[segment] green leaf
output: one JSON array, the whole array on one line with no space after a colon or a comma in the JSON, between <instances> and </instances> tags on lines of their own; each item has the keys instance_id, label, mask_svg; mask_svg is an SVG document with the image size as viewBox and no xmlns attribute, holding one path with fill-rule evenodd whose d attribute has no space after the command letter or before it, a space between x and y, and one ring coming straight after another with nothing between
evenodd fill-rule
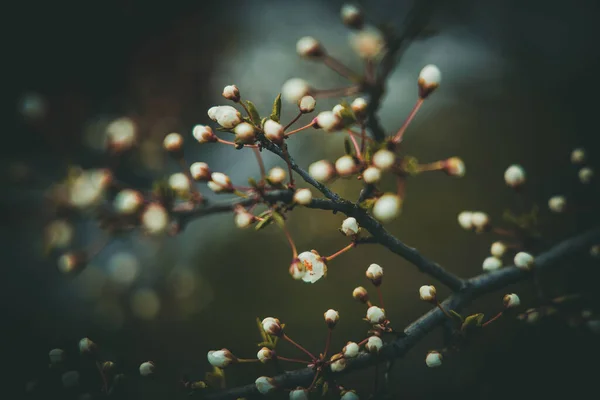
<instances>
[{"instance_id":1,"label":"green leaf","mask_svg":"<svg viewBox=\"0 0 600 400\"><path fill-rule=\"evenodd\" d=\"M260 116L255 106L251 101L247 100L246 103L250 118L252 122L255 126L260 126L261 117Z\"/></svg>"},{"instance_id":2,"label":"green leaf","mask_svg":"<svg viewBox=\"0 0 600 400\"><path fill-rule=\"evenodd\" d=\"M250 177L249 179L248 177L248 183L251 187L256 188L258 188L258 184L254 178Z\"/></svg>"},{"instance_id":3,"label":"green leaf","mask_svg":"<svg viewBox=\"0 0 600 400\"><path fill-rule=\"evenodd\" d=\"M262 229L268 225L273 221L272 215L267 215L264 219L260 221L256 224L255 229L257 231Z\"/></svg>"},{"instance_id":4,"label":"green leaf","mask_svg":"<svg viewBox=\"0 0 600 400\"><path fill-rule=\"evenodd\" d=\"M205 376L205 380L210 387L225 389L225 377L224 370L217 367L213 367L213 372L207 372Z\"/></svg>"},{"instance_id":5,"label":"green leaf","mask_svg":"<svg viewBox=\"0 0 600 400\"><path fill-rule=\"evenodd\" d=\"M360 207L366 210L371 210L377 200L378 199L372 198L370 198L365 200L359 204Z\"/></svg>"},{"instance_id":6,"label":"green leaf","mask_svg":"<svg viewBox=\"0 0 600 400\"><path fill-rule=\"evenodd\" d=\"M449 313L455 317L462 322L464 322L464 318L460 314L453 310L449 310Z\"/></svg>"},{"instance_id":7,"label":"green leaf","mask_svg":"<svg viewBox=\"0 0 600 400\"><path fill-rule=\"evenodd\" d=\"M257 317L256 320L258 329L260 334L263 341L264 342L268 341L269 339L268 335L267 335L262 326L262 323L259 317Z\"/></svg>"},{"instance_id":8,"label":"green leaf","mask_svg":"<svg viewBox=\"0 0 600 400\"><path fill-rule=\"evenodd\" d=\"M461 327L461 330L464 331L468 329L481 326L484 315L483 313L476 313L478 314L469 315L464 321Z\"/></svg>"},{"instance_id":9,"label":"green leaf","mask_svg":"<svg viewBox=\"0 0 600 400\"><path fill-rule=\"evenodd\" d=\"M270 119L275 120L273 121L278 122L280 121L281 107L282 104L281 99L281 94L278 94L278 95L274 101L272 108L272 113L271 111Z\"/></svg>"},{"instance_id":10,"label":"green leaf","mask_svg":"<svg viewBox=\"0 0 600 400\"><path fill-rule=\"evenodd\" d=\"M349 138L346 137L344 140L344 142L345 154L349 155L353 155L352 145L351 144Z\"/></svg>"},{"instance_id":11,"label":"green leaf","mask_svg":"<svg viewBox=\"0 0 600 400\"><path fill-rule=\"evenodd\" d=\"M275 211L272 213L272 217L275 222L281 227L284 227L285 223L285 220L283 216L279 213Z\"/></svg>"},{"instance_id":12,"label":"green leaf","mask_svg":"<svg viewBox=\"0 0 600 400\"><path fill-rule=\"evenodd\" d=\"M419 174L418 164L418 160L414 157L410 156L406 156L403 158L402 165L402 170L412 176Z\"/></svg>"},{"instance_id":13,"label":"green leaf","mask_svg":"<svg viewBox=\"0 0 600 400\"><path fill-rule=\"evenodd\" d=\"M321 396L325 396L327 394L329 387L328 383L329 382L325 381L322 386L322 391Z\"/></svg>"}]
</instances>

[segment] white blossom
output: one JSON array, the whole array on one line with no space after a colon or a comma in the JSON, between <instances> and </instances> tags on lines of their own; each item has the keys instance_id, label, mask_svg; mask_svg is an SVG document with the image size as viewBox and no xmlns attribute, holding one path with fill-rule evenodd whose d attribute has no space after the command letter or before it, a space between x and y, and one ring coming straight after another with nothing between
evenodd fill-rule
<instances>
[{"instance_id":1,"label":"white blossom","mask_svg":"<svg viewBox=\"0 0 600 400\"><path fill-rule=\"evenodd\" d=\"M342 223L341 230L346 236L354 236L358 234L360 229L358 224L355 218L351 217L347 217Z\"/></svg>"},{"instance_id":2,"label":"white blossom","mask_svg":"<svg viewBox=\"0 0 600 400\"><path fill-rule=\"evenodd\" d=\"M335 310L331 309L329 309L324 313L324 317L327 325L331 330L336 325L339 320L339 312Z\"/></svg>"},{"instance_id":3,"label":"white blossom","mask_svg":"<svg viewBox=\"0 0 600 400\"><path fill-rule=\"evenodd\" d=\"M383 347L383 343L380 337L376 336L370 336L365 346L365 347L369 352L374 353L378 353L381 348Z\"/></svg>"},{"instance_id":4,"label":"white blossom","mask_svg":"<svg viewBox=\"0 0 600 400\"><path fill-rule=\"evenodd\" d=\"M276 336L280 336L283 332L283 329L278 319L272 317L268 317L262 320L262 327L265 332L270 335Z\"/></svg>"},{"instance_id":5,"label":"white blossom","mask_svg":"<svg viewBox=\"0 0 600 400\"><path fill-rule=\"evenodd\" d=\"M488 272L496 270L502 267L502 260L496 257L492 256L486 258L483 262L482 266L484 271L488 271Z\"/></svg>"},{"instance_id":6,"label":"white blossom","mask_svg":"<svg viewBox=\"0 0 600 400\"><path fill-rule=\"evenodd\" d=\"M343 353L345 358L353 358L357 356L359 352L360 349L357 343L350 341L343 347L342 352Z\"/></svg>"},{"instance_id":7,"label":"white blossom","mask_svg":"<svg viewBox=\"0 0 600 400\"><path fill-rule=\"evenodd\" d=\"M309 399L308 394L308 390L307 390L303 388L299 387L295 389L290 391L289 396L289 400L307 400Z\"/></svg>"},{"instance_id":8,"label":"white blossom","mask_svg":"<svg viewBox=\"0 0 600 400\"><path fill-rule=\"evenodd\" d=\"M374 324L378 324L382 323L386 319L384 310L381 308L376 306L372 306L368 308L366 318L370 323Z\"/></svg>"},{"instance_id":9,"label":"white blossom","mask_svg":"<svg viewBox=\"0 0 600 400\"><path fill-rule=\"evenodd\" d=\"M590 183L594 175L594 171L590 168L589 167L585 167L581 169L580 169L578 173L578 175L580 182L586 184Z\"/></svg>"},{"instance_id":10,"label":"white blossom","mask_svg":"<svg viewBox=\"0 0 600 400\"><path fill-rule=\"evenodd\" d=\"M123 151L132 147L136 140L137 128L134 121L127 117L122 117L112 121L106 128L107 145L115 151Z\"/></svg>"},{"instance_id":11,"label":"white blossom","mask_svg":"<svg viewBox=\"0 0 600 400\"><path fill-rule=\"evenodd\" d=\"M359 396L353 391L343 391L340 400L360 400Z\"/></svg>"},{"instance_id":12,"label":"white blossom","mask_svg":"<svg viewBox=\"0 0 600 400\"><path fill-rule=\"evenodd\" d=\"M50 363L54 365L63 362L65 357L64 350L63 350L59 348L55 348L50 351L49 354Z\"/></svg>"},{"instance_id":13,"label":"white blossom","mask_svg":"<svg viewBox=\"0 0 600 400\"><path fill-rule=\"evenodd\" d=\"M581 148L577 148L572 151L570 159L573 164L580 164L584 163L586 158L586 154L585 149Z\"/></svg>"},{"instance_id":14,"label":"white blossom","mask_svg":"<svg viewBox=\"0 0 600 400\"><path fill-rule=\"evenodd\" d=\"M526 252L518 252L515 256L514 258L514 262L515 266L521 269L528 270L529 270L533 267L535 260L535 258L530 254Z\"/></svg>"},{"instance_id":15,"label":"white blossom","mask_svg":"<svg viewBox=\"0 0 600 400\"><path fill-rule=\"evenodd\" d=\"M373 263L367 268L366 272L366 276L375 286L379 286L381 283L383 276L383 270L381 266L377 264Z\"/></svg>"},{"instance_id":16,"label":"white blossom","mask_svg":"<svg viewBox=\"0 0 600 400\"><path fill-rule=\"evenodd\" d=\"M427 98L434 90L438 88L441 82L441 72L438 67L432 64L424 66L420 73L418 78L419 94L420 98Z\"/></svg>"},{"instance_id":17,"label":"white blossom","mask_svg":"<svg viewBox=\"0 0 600 400\"><path fill-rule=\"evenodd\" d=\"M497 241L493 243L492 244L490 250L491 255L495 257L500 258L504 255L507 249L506 245L502 242L501 241Z\"/></svg>"},{"instance_id":18,"label":"white blossom","mask_svg":"<svg viewBox=\"0 0 600 400\"><path fill-rule=\"evenodd\" d=\"M469 211L463 211L458 214L458 222L461 227L466 230L471 230L474 228L473 223L473 212Z\"/></svg>"},{"instance_id":19,"label":"white blossom","mask_svg":"<svg viewBox=\"0 0 600 400\"><path fill-rule=\"evenodd\" d=\"M223 88L222 96L227 99L235 102L239 102L240 100L240 92L237 86L235 85L228 85Z\"/></svg>"},{"instance_id":20,"label":"white blossom","mask_svg":"<svg viewBox=\"0 0 600 400\"><path fill-rule=\"evenodd\" d=\"M466 172L466 168L464 163L462 159L458 157L452 157L444 161L444 170L447 175L455 177L463 177Z\"/></svg>"},{"instance_id":21,"label":"white blossom","mask_svg":"<svg viewBox=\"0 0 600 400\"><path fill-rule=\"evenodd\" d=\"M400 197L393 193L386 193L376 200L372 210L373 216L378 220L385 223L390 221L396 218L400 215L402 203Z\"/></svg>"},{"instance_id":22,"label":"white blossom","mask_svg":"<svg viewBox=\"0 0 600 400\"><path fill-rule=\"evenodd\" d=\"M235 136L236 138L236 142L245 144L249 144L254 142L256 137L255 133L255 129L253 125L247 122L241 122L236 125L234 129Z\"/></svg>"},{"instance_id":23,"label":"white blossom","mask_svg":"<svg viewBox=\"0 0 600 400\"><path fill-rule=\"evenodd\" d=\"M362 302L363 303L367 303L368 299L368 294L367 290L364 287L360 286L354 289L352 294L353 298Z\"/></svg>"},{"instance_id":24,"label":"white blossom","mask_svg":"<svg viewBox=\"0 0 600 400\"><path fill-rule=\"evenodd\" d=\"M313 250L314 251L307 251L303 252L298 255L298 259L302 262L305 268L306 272L302 279L305 282L309 283L313 283L317 281L326 275L327 271L327 267L325 261L317 252Z\"/></svg>"},{"instance_id":25,"label":"white blossom","mask_svg":"<svg viewBox=\"0 0 600 400\"><path fill-rule=\"evenodd\" d=\"M489 217L486 213L477 211L479 212L473 212L471 217L472 223L475 228L478 232L482 232L483 231L488 227L489 227L490 222Z\"/></svg>"},{"instance_id":26,"label":"white blossom","mask_svg":"<svg viewBox=\"0 0 600 400\"><path fill-rule=\"evenodd\" d=\"M164 149L170 152L176 152L181 150L183 145L183 137L178 133L173 132L175 133L170 133L166 135L163 141L163 145Z\"/></svg>"},{"instance_id":27,"label":"white blossom","mask_svg":"<svg viewBox=\"0 0 600 400\"><path fill-rule=\"evenodd\" d=\"M347 364L347 361L341 353L338 353L333 355L330 359L331 363L330 362L330 367L332 372L339 372L345 369Z\"/></svg>"},{"instance_id":28,"label":"white blossom","mask_svg":"<svg viewBox=\"0 0 600 400\"><path fill-rule=\"evenodd\" d=\"M82 354L88 354L94 351L96 347L96 344L90 339L86 337L85 337L81 339L80 340L78 344L79 352Z\"/></svg>"},{"instance_id":29,"label":"white blossom","mask_svg":"<svg viewBox=\"0 0 600 400\"><path fill-rule=\"evenodd\" d=\"M368 184L374 184L380 181L381 177L381 170L376 167L372 166L371 166L366 169L363 172L362 176L364 181Z\"/></svg>"},{"instance_id":30,"label":"white blossom","mask_svg":"<svg viewBox=\"0 0 600 400\"><path fill-rule=\"evenodd\" d=\"M356 32L352 32L349 37L351 46L358 56L364 59L373 59L381 54L385 47L385 40L380 31L374 28L368 27Z\"/></svg>"},{"instance_id":31,"label":"white blossom","mask_svg":"<svg viewBox=\"0 0 600 400\"><path fill-rule=\"evenodd\" d=\"M309 113L313 112L316 106L316 99L312 96L308 95L304 95L298 102L298 106L301 112L304 113Z\"/></svg>"},{"instance_id":32,"label":"white blossom","mask_svg":"<svg viewBox=\"0 0 600 400\"><path fill-rule=\"evenodd\" d=\"M335 168L337 173L340 177L346 177L350 176L358 171L358 166L353 157L349 155L345 155L336 160L335 164Z\"/></svg>"},{"instance_id":33,"label":"white blossom","mask_svg":"<svg viewBox=\"0 0 600 400\"><path fill-rule=\"evenodd\" d=\"M266 138L275 143L280 144L283 142L284 134L284 127L279 123L271 119L269 119L264 122L263 130Z\"/></svg>"},{"instance_id":34,"label":"white blossom","mask_svg":"<svg viewBox=\"0 0 600 400\"><path fill-rule=\"evenodd\" d=\"M317 181L325 183L331 180L336 174L334 166L327 160L321 160L310 164L308 169L309 175Z\"/></svg>"},{"instance_id":35,"label":"white blossom","mask_svg":"<svg viewBox=\"0 0 600 400\"><path fill-rule=\"evenodd\" d=\"M274 351L266 347L262 347L258 352L257 355L257 359L262 363L266 363L275 357L275 355Z\"/></svg>"},{"instance_id":36,"label":"white blossom","mask_svg":"<svg viewBox=\"0 0 600 400\"><path fill-rule=\"evenodd\" d=\"M363 15L360 9L354 5L350 4L344 4L341 9L340 13L342 21L345 25L351 28L358 29L362 28L363 20Z\"/></svg>"},{"instance_id":37,"label":"white blossom","mask_svg":"<svg viewBox=\"0 0 600 400\"><path fill-rule=\"evenodd\" d=\"M442 366L442 358L443 360L442 354L436 351L429 351L426 357L426 365L431 368L438 367Z\"/></svg>"},{"instance_id":38,"label":"white blossom","mask_svg":"<svg viewBox=\"0 0 600 400\"><path fill-rule=\"evenodd\" d=\"M211 107L208 112L208 116L214 121L225 128L230 129L234 127L242 122L242 115L238 110L231 106L225 105L221 106Z\"/></svg>"},{"instance_id":39,"label":"white blossom","mask_svg":"<svg viewBox=\"0 0 600 400\"><path fill-rule=\"evenodd\" d=\"M144 199L141 193L135 190L131 189L124 189L119 191L115 197L113 203L115 210L119 213L128 215L134 213L144 203Z\"/></svg>"},{"instance_id":40,"label":"white blossom","mask_svg":"<svg viewBox=\"0 0 600 400\"><path fill-rule=\"evenodd\" d=\"M286 178L286 172L283 168L279 167L274 167L269 171L268 176L269 181L273 184L279 184L283 183Z\"/></svg>"},{"instance_id":41,"label":"white blossom","mask_svg":"<svg viewBox=\"0 0 600 400\"><path fill-rule=\"evenodd\" d=\"M318 127L322 129L327 132L332 132L340 129L342 121L338 115L332 111L323 111L318 114L315 120Z\"/></svg>"},{"instance_id":42,"label":"white blossom","mask_svg":"<svg viewBox=\"0 0 600 400\"><path fill-rule=\"evenodd\" d=\"M226 175L219 172L215 172L211 174L211 179L208 183L208 187L216 193L225 192L229 192L233 190L230 178Z\"/></svg>"},{"instance_id":43,"label":"white blossom","mask_svg":"<svg viewBox=\"0 0 600 400\"><path fill-rule=\"evenodd\" d=\"M358 119L362 119L365 116L368 105L367 101L363 98L361 97L357 97L359 98L354 99L352 103L351 104L351 108L355 115Z\"/></svg>"},{"instance_id":44,"label":"white blossom","mask_svg":"<svg viewBox=\"0 0 600 400\"><path fill-rule=\"evenodd\" d=\"M147 361L140 364L139 369L140 375L145 377L151 375L154 371L155 370L155 366L153 362L151 361Z\"/></svg>"},{"instance_id":45,"label":"white blossom","mask_svg":"<svg viewBox=\"0 0 600 400\"><path fill-rule=\"evenodd\" d=\"M432 285L425 285L420 287L419 291L420 299L424 301L431 302L436 300L436 288Z\"/></svg>"},{"instance_id":46,"label":"white blossom","mask_svg":"<svg viewBox=\"0 0 600 400\"><path fill-rule=\"evenodd\" d=\"M302 57L317 57L323 55L324 50L320 42L314 38L310 36L306 36L301 38L297 41L296 48L297 53Z\"/></svg>"},{"instance_id":47,"label":"white blossom","mask_svg":"<svg viewBox=\"0 0 600 400\"><path fill-rule=\"evenodd\" d=\"M74 233L74 229L72 225L66 220L58 219L51 222L46 226L45 231L45 239L46 245L50 248L64 248L69 246L72 241Z\"/></svg>"},{"instance_id":48,"label":"white blossom","mask_svg":"<svg viewBox=\"0 0 600 400\"><path fill-rule=\"evenodd\" d=\"M194 125L192 132L193 137L200 143L204 143L215 142L217 141L217 137L214 133L211 127L206 125Z\"/></svg>"},{"instance_id":49,"label":"white blossom","mask_svg":"<svg viewBox=\"0 0 600 400\"><path fill-rule=\"evenodd\" d=\"M220 368L224 368L231 364L232 362L236 361L236 357L226 348L219 350L212 350L207 353L207 359L211 365Z\"/></svg>"},{"instance_id":50,"label":"white blossom","mask_svg":"<svg viewBox=\"0 0 600 400\"><path fill-rule=\"evenodd\" d=\"M190 167L190 173L193 178L198 181L206 181L210 180L211 174L210 168L207 163L201 162L194 162Z\"/></svg>"},{"instance_id":51,"label":"white blossom","mask_svg":"<svg viewBox=\"0 0 600 400\"><path fill-rule=\"evenodd\" d=\"M172 190L182 193L189 192L191 184L188 178L184 173L179 172L172 174L169 178L168 183Z\"/></svg>"},{"instance_id":52,"label":"white blossom","mask_svg":"<svg viewBox=\"0 0 600 400\"><path fill-rule=\"evenodd\" d=\"M517 294L512 293L510 294L506 294L503 298L503 303L505 308L512 308L516 307L520 305L520 300Z\"/></svg>"}]
</instances>

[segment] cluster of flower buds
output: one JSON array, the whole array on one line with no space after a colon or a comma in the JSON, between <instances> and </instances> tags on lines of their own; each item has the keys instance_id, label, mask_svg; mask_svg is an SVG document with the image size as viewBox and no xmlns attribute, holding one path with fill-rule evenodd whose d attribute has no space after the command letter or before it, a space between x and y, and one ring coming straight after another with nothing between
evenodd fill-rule
<instances>
[{"instance_id":1,"label":"cluster of flower buds","mask_svg":"<svg viewBox=\"0 0 600 400\"><path fill-rule=\"evenodd\" d=\"M491 227L490 222L489 216L485 213L480 211L462 211L458 216L458 222L461 227L466 230L471 230L479 233L487 231Z\"/></svg>"},{"instance_id":2,"label":"cluster of flower buds","mask_svg":"<svg viewBox=\"0 0 600 400\"><path fill-rule=\"evenodd\" d=\"M578 173L578 177L581 183L588 184L591 182L594 176L594 170L588 166L585 166L586 162L586 154L585 149L581 148L577 148L572 151L571 156L571 162L575 165L582 166Z\"/></svg>"}]
</instances>

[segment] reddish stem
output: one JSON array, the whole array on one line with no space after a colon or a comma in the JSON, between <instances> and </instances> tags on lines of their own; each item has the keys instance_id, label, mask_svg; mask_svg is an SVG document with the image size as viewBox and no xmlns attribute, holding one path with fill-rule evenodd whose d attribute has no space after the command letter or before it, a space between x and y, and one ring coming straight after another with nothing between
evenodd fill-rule
<instances>
[{"instance_id":1,"label":"reddish stem","mask_svg":"<svg viewBox=\"0 0 600 400\"><path fill-rule=\"evenodd\" d=\"M288 336L284 333L282 337L282 338L286 340L299 349L309 356L313 362L316 362L317 360L315 356L303 347L294 341Z\"/></svg>"},{"instance_id":2,"label":"reddish stem","mask_svg":"<svg viewBox=\"0 0 600 400\"><path fill-rule=\"evenodd\" d=\"M324 261L330 261L347 251L355 247L356 246L356 242L352 242L347 246L343 248L337 252L327 257L322 257L326 260Z\"/></svg>"},{"instance_id":3,"label":"reddish stem","mask_svg":"<svg viewBox=\"0 0 600 400\"><path fill-rule=\"evenodd\" d=\"M404 134L407 128L414 118L418 111L422 105L424 100L423 98L419 98L413 107L409 115L401 127L392 140L393 143L397 143L401 142Z\"/></svg>"},{"instance_id":4,"label":"reddish stem","mask_svg":"<svg viewBox=\"0 0 600 400\"><path fill-rule=\"evenodd\" d=\"M291 131L285 134L285 137L288 137L294 134L302 131L306 129L310 128L314 126L314 123L311 121L310 123L304 126L297 129Z\"/></svg>"},{"instance_id":5,"label":"reddish stem","mask_svg":"<svg viewBox=\"0 0 600 400\"><path fill-rule=\"evenodd\" d=\"M384 304L381 290L379 285L375 287L377 291L380 304L380 307L384 309L386 309L385 308Z\"/></svg>"},{"instance_id":6,"label":"reddish stem","mask_svg":"<svg viewBox=\"0 0 600 400\"><path fill-rule=\"evenodd\" d=\"M363 160L361 150L356 139L352 133L354 132L348 129L347 132L348 130L349 135L354 147L356 154L357 158L361 161Z\"/></svg>"},{"instance_id":7,"label":"reddish stem","mask_svg":"<svg viewBox=\"0 0 600 400\"><path fill-rule=\"evenodd\" d=\"M279 360L281 360L291 362L306 364L311 364L312 362L307 361L298 359L290 358L279 356L278 355L275 357Z\"/></svg>"},{"instance_id":8,"label":"reddish stem","mask_svg":"<svg viewBox=\"0 0 600 400\"><path fill-rule=\"evenodd\" d=\"M261 181L265 182L264 181L266 177L266 173L264 164L262 158L262 157L258 148L254 147L253 150L253 151L255 155L259 166L261 177Z\"/></svg>"},{"instance_id":9,"label":"reddish stem","mask_svg":"<svg viewBox=\"0 0 600 400\"><path fill-rule=\"evenodd\" d=\"M303 114L302 112L298 112L300 113L288 123L284 128L284 132L298 120Z\"/></svg>"},{"instance_id":10,"label":"reddish stem","mask_svg":"<svg viewBox=\"0 0 600 400\"><path fill-rule=\"evenodd\" d=\"M324 55L322 59L324 64L337 73L342 76L347 78L352 81L357 80L358 76L355 72L350 69L345 65L338 60L328 55Z\"/></svg>"},{"instance_id":11,"label":"reddish stem","mask_svg":"<svg viewBox=\"0 0 600 400\"><path fill-rule=\"evenodd\" d=\"M503 311L500 312L492 318L486 322L481 325L482 329L483 328L485 327L499 318L503 315Z\"/></svg>"},{"instance_id":12,"label":"reddish stem","mask_svg":"<svg viewBox=\"0 0 600 400\"><path fill-rule=\"evenodd\" d=\"M299 256L298 255L297 249L293 240L289 232L286 227L287 226L283 226L282 229L291 247L293 254L293 259L295 259Z\"/></svg>"},{"instance_id":13,"label":"reddish stem","mask_svg":"<svg viewBox=\"0 0 600 400\"><path fill-rule=\"evenodd\" d=\"M217 140L218 142L236 147L238 146L236 143L219 138L217 138ZM259 147L256 145L246 144L242 145L245 147L255 148Z\"/></svg>"},{"instance_id":14,"label":"reddish stem","mask_svg":"<svg viewBox=\"0 0 600 400\"><path fill-rule=\"evenodd\" d=\"M453 320L453 319L452 315L443 308L440 302L436 300L436 304L439 309L450 319Z\"/></svg>"},{"instance_id":15,"label":"reddish stem","mask_svg":"<svg viewBox=\"0 0 600 400\"><path fill-rule=\"evenodd\" d=\"M332 333L332 329L330 328L329 327L328 331L325 348L323 354L323 358L327 357L326 356L330 345Z\"/></svg>"}]
</instances>

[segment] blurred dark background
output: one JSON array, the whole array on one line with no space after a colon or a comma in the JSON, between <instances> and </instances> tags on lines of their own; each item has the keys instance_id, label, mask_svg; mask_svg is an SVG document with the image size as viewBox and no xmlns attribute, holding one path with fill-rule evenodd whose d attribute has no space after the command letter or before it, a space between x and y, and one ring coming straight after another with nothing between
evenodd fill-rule
<instances>
[{"instance_id":1,"label":"blurred dark background","mask_svg":"<svg viewBox=\"0 0 600 400\"><path fill-rule=\"evenodd\" d=\"M53 217L43 198L49 186L65 177L67 164L98 168L108 161L99 146L106 123L122 115L135 119L142 139L138 153L120 162L117 176L133 185L148 189L154 180L178 170L159 148L164 135L175 130L185 135L188 161L202 160L241 183L249 172L258 175L253 158L229 148L203 147L191 142L191 126L207 122L206 109L225 102L219 97L223 85L236 83L244 95L265 111L287 77L300 76L319 86L331 87L343 81L320 65L297 59L294 42L303 35L317 36L333 54L357 69L362 65L347 45L347 32L338 19L340 1L177 1L152 3L129 0L86 3L21 2L10 17L6 65L13 68L5 84L12 101L4 108L4 145L0 147L3 189L0 236L5 245L1 284L3 314L2 339L11 393L18 399L28 382L46 374L48 350L59 346L75 359L78 339L87 336L99 344L103 353L134 377L139 363L151 358L159 368L159 380L137 383L134 398L168 398L182 373L198 379L209 370L205 352L225 346L241 357L256 356L256 317L276 316L286 323L290 336L316 352L323 346L326 331L321 314L330 307L340 311L341 321L334 334L333 349L364 336L363 308L349 296L356 285L368 286L363 271L374 261L386 270L383 289L388 317L400 328L429 310L417 297L418 286L433 282L402 260L377 247L361 247L331 263L328 278L310 286L291 280L287 272L290 253L284 238L274 227L259 233L235 230L230 215L213 216L194 222L178 237L154 241L136 234L113 242L74 280L57 273L55 259L43 255L43 228ZM568 158L573 147L585 147L592 167L597 169L597 97L600 57L593 40L599 34L597 1L466 1L439 2L430 27L439 33L410 47L393 76L380 114L389 133L397 129L415 100L415 80L422 65L436 63L444 75L442 86L418 116L406 135L406 151L426 162L459 155L468 167L462 180L434 174L410 181L402 217L388 227L399 238L462 277L477 275L496 235L474 235L459 228L455 216L464 209L483 210L500 223L504 209L523 211L538 203L545 245L598 224L598 180L582 186ZM428 369L423 361L428 350L442 347L441 331L434 333L395 365L392 392L398 398L560 398L587 395L596 391L596 360L600 353L597 335L553 317L533 326L507 317L499 321L459 355L445 360L442 369ZM319 211L296 210L289 224L300 250L314 249L329 255L347 243L336 231L343 217ZM585 255L541 279L548 297L583 292L591 301L585 306L597 316L598 263ZM341 138L310 132L289 147L302 166L321 158L337 159L342 151ZM372 21L399 26L410 2L382 0L361 4ZM519 199L503 184L502 173L512 163L522 164L529 179L523 199ZM244 384L273 371L253 365L227 370L229 385ZM366 398L372 384L373 370L350 376L342 384L355 388ZM468 311L492 314L499 311L504 290L475 303ZM563 193L575 210L561 216L547 212L547 198ZM541 304L531 282L506 289L520 294L524 309ZM135 278L125 283L112 273L116 255L134 264ZM99 233L92 223L77 223L77 245L93 242ZM339 180L332 187L346 197L356 197L360 185ZM283 355L296 356L294 349L281 346ZM336 102L322 101L317 107L324 110ZM267 165L283 165L272 156ZM449 293L437 284L441 297ZM283 115L294 116L292 106Z\"/></svg>"}]
</instances>

